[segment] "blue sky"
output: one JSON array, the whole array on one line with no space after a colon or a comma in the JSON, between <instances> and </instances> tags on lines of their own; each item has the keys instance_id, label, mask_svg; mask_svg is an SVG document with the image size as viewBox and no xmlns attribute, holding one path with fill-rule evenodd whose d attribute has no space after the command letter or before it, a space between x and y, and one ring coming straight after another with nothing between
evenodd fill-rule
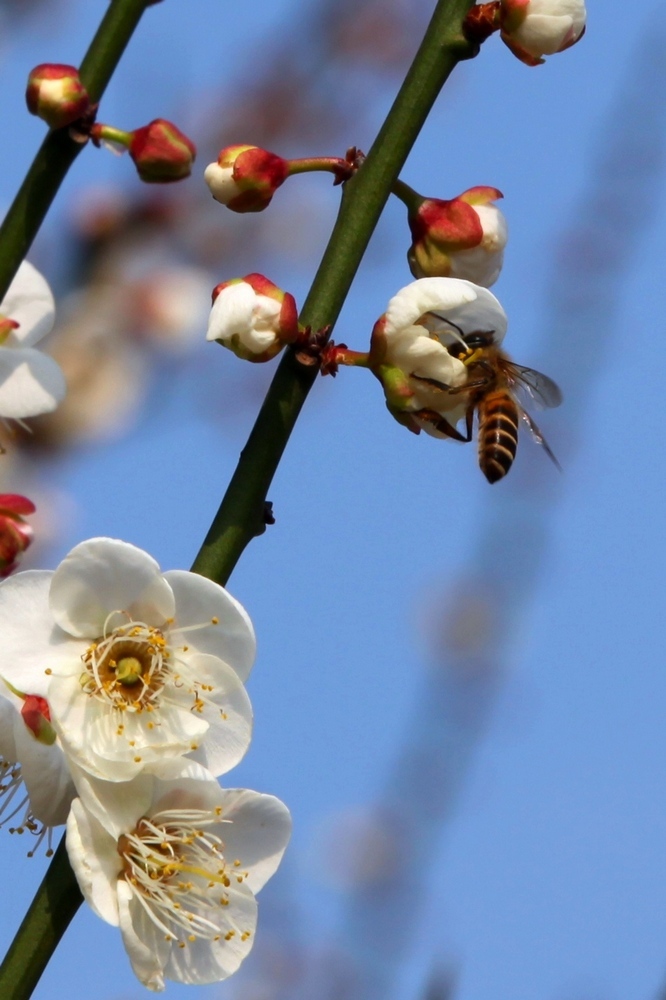
<instances>
[{"instance_id":1,"label":"blue sky","mask_svg":"<svg viewBox=\"0 0 666 1000\"><path fill-rule=\"evenodd\" d=\"M580 45L534 70L523 66L494 38L476 61L458 68L428 122L402 176L421 193L448 198L477 183L502 189L511 233L504 270L494 289L510 317L505 347L519 362L546 370L563 386L564 406L538 419L565 469L561 476L524 436L509 480L489 488L476 466L475 448L411 436L389 419L376 381L353 369L317 383L270 492L278 522L248 549L229 585L256 622L260 653L249 687L256 715L254 744L231 782L280 795L292 809L296 829L284 872L265 893L265 943L281 929L271 914L277 909L296 952L333 952L344 969L358 959L381 911L373 899L351 899L330 852L350 817L366 816L378 800L408 831L396 841L396 873L409 875L391 904L404 919L404 952L395 947L390 1000L416 1000L434 964L456 971L458 1000L656 1000L666 976L665 704L663 568L663 335L663 81L653 63L666 49L666 21L654 2L590 4L588 33ZM77 454L49 471L55 484L75 496L77 512L51 556L53 566L75 542L100 533L124 538L150 551L166 569L190 565L252 423L249 408L222 429L176 389L159 414L126 441ZM172 0L151 8L110 89L103 119L131 125L190 106L201 89L242 67L258 29L267 36L308 3L259 4L261 17L203 0L193 7ZM45 60L77 61L106 4L81 2L67 6L67 22L8 36L3 55L3 127L12 144L0 182L0 199L9 202L43 132L23 111L23 82L31 65ZM37 1000L94 995L97 1000L133 1000L141 996L114 931L81 910L35 994ZM334 336L360 350L391 295L408 280L404 211L396 201L387 209ZM478 664L433 648L432 634L446 616L474 615L486 588L493 588L499 616ZM442 816L415 815L413 787L399 779L407 748L421 746L438 761L453 787ZM41 860L23 861L24 846L5 835L5 903L0 921L7 942L43 870ZM62 193L63 206L81 184L127 170L125 162L85 151ZM302 299L318 257L302 262L287 248L269 275ZM241 980L200 991L171 986L169 997L253 998L251 983L262 975L258 961ZM321 210L314 242L325 241L337 195L318 177L301 181ZM598 241L600 272L571 250L582 229ZM208 344L204 360L231 379L242 363ZM392 99L389 91L376 95L377 124ZM369 146L371 129L348 142ZM573 291L591 303L570 308ZM372 980L358 1000L374 1000ZM159 484L151 475L160 456Z\"/></svg>"}]
</instances>

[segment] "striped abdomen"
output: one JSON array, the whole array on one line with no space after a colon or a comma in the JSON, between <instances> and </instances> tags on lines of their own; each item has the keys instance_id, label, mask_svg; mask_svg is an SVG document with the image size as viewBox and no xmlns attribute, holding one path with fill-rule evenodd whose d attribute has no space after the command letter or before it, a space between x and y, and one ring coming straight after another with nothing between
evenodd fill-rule
<instances>
[{"instance_id":1,"label":"striped abdomen","mask_svg":"<svg viewBox=\"0 0 666 1000\"><path fill-rule=\"evenodd\" d=\"M504 390L497 390L486 393L478 403L478 412L479 426L478 430L479 464L482 471L490 483L496 482L507 474L515 458L517 445L519 416L517 407L510 394Z\"/></svg>"}]
</instances>

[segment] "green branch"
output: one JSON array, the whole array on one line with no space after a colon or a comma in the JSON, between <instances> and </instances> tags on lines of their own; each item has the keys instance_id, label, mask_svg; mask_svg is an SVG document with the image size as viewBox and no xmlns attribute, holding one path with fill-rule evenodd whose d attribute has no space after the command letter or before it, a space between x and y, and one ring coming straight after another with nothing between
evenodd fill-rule
<instances>
[{"instance_id":1,"label":"green branch","mask_svg":"<svg viewBox=\"0 0 666 1000\"><path fill-rule=\"evenodd\" d=\"M67 173L83 146L70 137L68 128L49 131L40 148L0 228L0 300L4 297L15 274L26 255ZM93 103L99 101L145 9L152 0L113 0L80 66L80 77Z\"/></svg>"},{"instance_id":2,"label":"green branch","mask_svg":"<svg viewBox=\"0 0 666 1000\"><path fill-rule=\"evenodd\" d=\"M338 316L391 189L443 85L457 63L476 54L476 49L463 37L462 22L473 0L439 0L423 41L384 124L363 165L352 179L346 183L338 218L299 320L316 331L333 326ZM317 368L300 365L293 350L286 350L216 516L191 569L220 583L226 582L248 542L264 530L264 509L268 490L296 420L317 375Z\"/></svg>"}]
</instances>

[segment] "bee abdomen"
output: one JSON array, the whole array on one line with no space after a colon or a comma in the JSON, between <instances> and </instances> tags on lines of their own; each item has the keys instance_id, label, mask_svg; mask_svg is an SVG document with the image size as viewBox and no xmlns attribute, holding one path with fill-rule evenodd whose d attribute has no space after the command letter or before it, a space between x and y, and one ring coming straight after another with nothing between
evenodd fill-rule
<instances>
[{"instance_id":1,"label":"bee abdomen","mask_svg":"<svg viewBox=\"0 0 666 1000\"><path fill-rule=\"evenodd\" d=\"M513 463L516 454L518 433L518 410L512 398L506 391L500 390L488 393L479 403L479 466L490 483L494 483L505 476Z\"/></svg>"}]
</instances>

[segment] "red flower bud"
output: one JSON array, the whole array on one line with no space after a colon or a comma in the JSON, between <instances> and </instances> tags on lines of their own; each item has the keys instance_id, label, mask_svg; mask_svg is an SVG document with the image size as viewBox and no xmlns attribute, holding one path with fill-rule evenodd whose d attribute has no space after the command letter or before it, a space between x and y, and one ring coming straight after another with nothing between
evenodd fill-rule
<instances>
[{"instance_id":1,"label":"red flower bud","mask_svg":"<svg viewBox=\"0 0 666 1000\"><path fill-rule=\"evenodd\" d=\"M267 207L276 191L286 179L290 171L290 162L277 155L255 146L237 145L227 147L220 152L217 162L211 164L205 169L204 177L214 198L232 210L240 213L261 211Z\"/></svg>"},{"instance_id":2,"label":"red flower bud","mask_svg":"<svg viewBox=\"0 0 666 1000\"><path fill-rule=\"evenodd\" d=\"M71 124L83 116L90 108L90 99L80 80L78 70L73 66L62 64L47 64L39 65L32 70L29 76L26 97L28 109L31 113L41 118L52 128L61 128Z\"/></svg>"},{"instance_id":3,"label":"red flower bud","mask_svg":"<svg viewBox=\"0 0 666 1000\"><path fill-rule=\"evenodd\" d=\"M163 119L155 119L147 125L132 132L129 151L141 179L149 183L165 183L184 179L190 175L196 152L196 146L172 123Z\"/></svg>"},{"instance_id":4,"label":"red flower bud","mask_svg":"<svg viewBox=\"0 0 666 1000\"><path fill-rule=\"evenodd\" d=\"M6 577L16 569L21 555L31 543L33 535L31 527L25 523L21 515L34 513L36 507L29 499L20 495L8 494L0 494L0 577Z\"/></svg>"}]
</instances>

